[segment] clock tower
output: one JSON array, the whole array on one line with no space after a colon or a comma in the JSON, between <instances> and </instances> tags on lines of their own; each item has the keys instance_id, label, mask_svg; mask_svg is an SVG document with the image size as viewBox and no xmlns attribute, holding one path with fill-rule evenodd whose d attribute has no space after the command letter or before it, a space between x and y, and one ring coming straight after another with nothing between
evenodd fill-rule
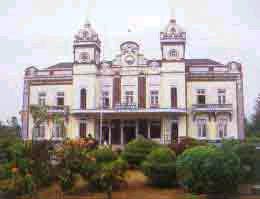
<instances>
[{"instance_id":1,"label":"clock tower","mask_svg":"<svg viewBox=\"0 0 260 199\"><path fill-rule=\"evenodd\" d=\"M176 24L176 20L173 18L169 21L168 25L165 28L160 34L160 39L162 55L162 60L165 61L184 61L185 57L186 34L180 26Z\"/></svg>"},{"instance_id":2,"label":"clock tower","mask_svg":"<svg viewBox=\"0 0 260 199\"><path fill-rule=\"evenodd\" d=\"M101 43L99 39L98 35L92 27L90 23L90 22L87 21L84 25L78 32L75 36L74 38L74 42L73 46L74 50L74 63L81 64L96 64L96 65L100 63L100 51Z\"/></svg>"}]
</instances>

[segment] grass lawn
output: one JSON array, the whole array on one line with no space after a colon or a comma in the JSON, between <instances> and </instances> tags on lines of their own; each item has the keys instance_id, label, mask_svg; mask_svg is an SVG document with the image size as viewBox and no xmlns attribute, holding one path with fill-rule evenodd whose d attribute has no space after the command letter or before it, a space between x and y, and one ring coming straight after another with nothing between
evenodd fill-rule
<instances>
[{"instance_id":1,"label":"grass lawn","mask_svg":"<svg viewBox=\"0 0 260 199\"><path fill-rule=\"evenodd\" d=\"M128 171L126 175L126 179L128 184L127 187L119 191L113 192L112 197L114 199L194 199L190 194L186 193L181 189L175 188L162 189L151 187L146 184L147 178L139 171ZM105 195L100 193L90 194L84 193L84 181L79 180L77 184L77 189L75 190L75 194L69 195L64 196L64 199L101 199L105 199L106 197ZM50 187L43 190L39 192L39 199L63 199L62 197L55 197L60 190L58 185L54 185ZM259 199L260 196L250 197L240 197L240 199ZM203 196L200 196L195 199L203 199L207 197ZM21 199L27 199L26 197Z\"/></svg>"}]
</instances>

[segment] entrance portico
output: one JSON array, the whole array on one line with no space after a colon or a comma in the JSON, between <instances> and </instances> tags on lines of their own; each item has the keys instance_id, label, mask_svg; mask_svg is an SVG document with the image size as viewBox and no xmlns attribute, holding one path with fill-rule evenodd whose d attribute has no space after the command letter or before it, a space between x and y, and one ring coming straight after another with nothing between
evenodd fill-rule
<instances>
[{"instance_id":1,"label":"entrance portico","mask_svg":"<svg viewBox=\"0 0 260 199\"><path fill-rule=\"evenodd\" d=\"M122 145L126 144L139 136L142 136L148 139L152 139L156 141L161 142L162 135L161 126L161 119L155 120L139 119L135 120L115 119L116 120L112 120L104 121L102 125L102 137L100 137L99 133L96 134L97 139L101 139L101 143L105 142L110 145L110 144L115 145ZM99 130L100 126L97 119L97 127Z\"/></svg>"},{"instance_id":2,"label":"entrance portico","mask_svg":"<svg viewBox=\"0 0 260 199\"><path fill-rule=\"evenodd\" d=\"M107 109L102 111L102 121L100 110L88 110L76 112L75 111L74 115L79 118L86 118L87 122L88 120L95 121L94 129L89 130L90 132L94 132L94 136L102 144L106 143L110 145L124 145L131 141L139 136L142 136L148 139L151 139L159 143L164 144L170 144L173 140L178 138L180 125L182 129L186 126L186 109L141 109L143 110L138 109L129 111L130 110L115 110Z\"/></svg>"}]
</instances>

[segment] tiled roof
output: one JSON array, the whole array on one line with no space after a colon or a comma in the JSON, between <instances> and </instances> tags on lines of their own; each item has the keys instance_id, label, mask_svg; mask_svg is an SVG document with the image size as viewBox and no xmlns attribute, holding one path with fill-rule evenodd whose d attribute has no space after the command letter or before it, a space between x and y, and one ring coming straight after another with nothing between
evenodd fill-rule
<instances>
[{"instance_id":1,"label":"tiled roof","mask_svg":"<svg viewBox=\"0 0 260 199\"><path fill-rule=\"evenodd\" d=\"M211 65L224 66L222 63L209 59L185 59L185 62L187 66L207 66Z\"/></svg>"},{"instance_id":2,"label":"tiled roof","mask_svg":"<svg viewBox=\"0 0 260 199\"><path fill-rule=\"evenodd\" d=\"M72 62L61 62L63 63L59 63L49 67L46 69L57 69L64 68L68 69L72 68L73 64Z\"/></svg>"}]
</instances>

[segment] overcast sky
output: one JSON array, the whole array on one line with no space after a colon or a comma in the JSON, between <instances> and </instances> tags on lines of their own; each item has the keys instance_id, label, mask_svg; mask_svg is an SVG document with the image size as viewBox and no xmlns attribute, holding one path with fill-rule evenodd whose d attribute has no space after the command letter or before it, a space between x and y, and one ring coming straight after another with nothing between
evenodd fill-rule
<instances>
[{"instance_id":1,"label":"overcast sky","mask_svg":"<svg viewBox=\"0 0 260 199\"><path fill-rule=\"evenodd\" d=\"M120 42L129 37L133 38L140 43L142 52L148 58L160 58L159 33L168 22L171 14L170 7L174 7L177 22L187 31L187 58L210 58L225 63L232 60L242 62L244 73L245 109L247 115L252 112L256 96L260 91L260 69L259 65L260 47L260 23L259 0L170 0L146 0L69 0L0 0L0 22L1 26L0 33L0 89L1 93L0 106L0 120L5 120L13 115L17 116L22 104L23 72L26 67L33 65L40 68L49 66L59 62L72 61L72 44L73 36L84 22L88 18L99 34L104 45L104 55L106 59L112 59L118 51ZM132 29L132 33L128 33L128 29Z\"/></svg>"}]
</instances>

